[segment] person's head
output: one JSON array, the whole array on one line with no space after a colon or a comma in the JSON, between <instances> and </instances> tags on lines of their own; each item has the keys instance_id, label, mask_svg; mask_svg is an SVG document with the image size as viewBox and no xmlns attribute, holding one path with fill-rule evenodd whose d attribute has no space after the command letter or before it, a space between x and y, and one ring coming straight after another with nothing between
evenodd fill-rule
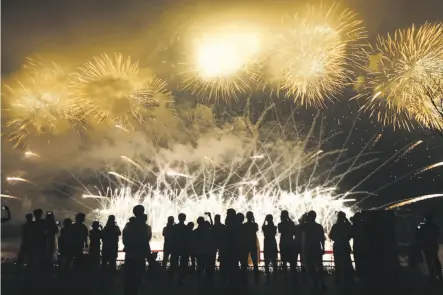
<instances>
[{"instance_id":1,"label":"person's head","mask_svg":"<svg viewBox=\"0 0 443 295\"><path fill-rule=\"evenodd\" d=\"M100 224L99 221L93 221L92 225L92 229L94 230L98 230L100 228Z\"/></svg>"},{"instance_id":2,"label":"person's head","mask_svg":"<svg viewBox=\"0 0 443 295\"><path fill-rule=\"evenodd\" d=\"M237 213L237 215L236 215L238 223L241 224L243 223L245 218L243 214L241 213Z\"/></svg>"},{"instance_id":3,"label":"person's head","mask_svg":"<svg viewBox=\"0 0 443 295\"><path fill-rule=\"evenodd\" d=\"M346 219L346 214L344 212L340 211L338 212L337 213L337 222L344 222Z\"/></svg>"},{"instance_id":4,"label":"person's head","mask_svg":"<svg viewBox=\"0 0 443 295\"><path fill-rule=\"evenodd\" d=\"M55 219L54 213L52 211L48 211L46 214L46 222L49 223L54 223L56 222Z\"/></svg>"},{"instance_id":5,"label":"person's head","mask_svg":"<svg viewBox=\"0 0 443 295\"><path fill-rule=\"evenodd\" d=\"M115 220L115 216L113 215L109 215L108 218L106 225L108 226L112 226L116 224Z\"/></svg>"},{"instance_id":6,"label":"person's head","mask_svg":"<svg viewBox=\"0 0 443 295\"><path fill-rule=\"evenodd\" d=\"M65 218L63 221L63 225L65 228L71 225L72 225L72 220L69 218Z\"/></svg>"},{"instance_id":7,"label":"person's head","mask_svg":"<svg viewBox=\"0 0 443 295\"><path fill-rule=\"evenodd\" d=\"M85 221L85 214L83 213L77 213L75 217L76 224L77 223L84 223Z\"/></svg>"},{"instance_id":8,"label":"person's head","mask_svg":"<svg viewBox=\"0 0 443 295\"><path fill-rule=\"evenodd\" d=\"M178 219L180 223L184 223L186 220L186 214L182 213L181 212L178 216Z\"/></svg>"},{"instance_id":9,"label":"person's head","mask_svg":"<svg viewBox=\"0 0 443 295\"><path fill-rule=\"evenodd\" d=\"M284 222L288 220L289 218L289 214L287 210L285 210L281 211L281 213L280 218L282 222Z\"/></svg>"},{"instance_id":10,"label":"person's head","mask_svg":"<svg viewBox=\"0 0 443 295\"><path fill-rule=\"evenodd\" d=\"M308 212L307 219L308 217L308 222L314 222L316 219L316 212L312 210L313 211Z\"/></svg>"},{"instance_id":11,"label":"person's head","mask_svg":"<svg viewBox=\"0 0 443 295\"><path fill-rule=\"evenodd\" d=\"M25 215L26 223L32 223L33 221L33 214L29 213Z\"/></svg>"},{"instance_id":12,"label":"person's head","mask_svg":"<svg viewBox=\"0 0 443 295\"><path fill-rule=\"evenodd\" d=\"M174 224L174 217L173 216L169 216L167 220L167 225L171 226L172 225Z\"/></svg>"},{"instance_id":13,"label":"person's head","mask_svg":"<svg viewBox=\"0 0 443 295\"><path fill-rule=\"evenodd\" d=\"M129 218L129 222L132 223L136 221L136 218L133 216Z\"/></svg>"},{"instance_id":14,"label":"person's head","mask_svg":"<svg viewBox=\"0 0 443 295\"><path fill-rule=\"evenodd\" d=\"M35 220L39 220L41 219L43 215L43 210L39 208L37 210L36 208L33 212L33 213Z\"/></svg>"},{"instance_id":15,"label":"person's head","mask_svg":"<svg viewBox=\"0 0 443 295\"><path fill-rule=\"evenodd\" d=\"M216 224L220 224L221 222L221 215L220 214L216 214L214 217L214 221Z\"/></svg>"},{"instance_id":16,"label":"person's head","mask_svg":"<svg viewBox=\"0 0 443 295\"><path fill-rule=\"evenodd\" d=\"M205 221L204 217L201 217L201 216L197 218L197 223L199 227L203 225L204 225Z\"/></svg>"},{"instance_id":17,"label":"person's head","mask_svg":"<svg viewBox=\"0 0 443 295\"><path fill-rule=\"evenodd\" d=\"M255 220L254 215L252 211L248 211L246 214L246 218L248 222L254 222Z\"/></svg>"},{"instance_id":18,"label":"person's head","mask_svg":"<svg viewBox=\"0 0 443 295\"><path fill-rule=\"evenodd\" d=\"M430 212L428 212L424 214L424 220L427 222L432 222L434 219L433 214Z\"/></svg>"},{"instance_id":19,"label":"person's head","mask_svg":"<svg viewBox=\"0 0 443 295\"><path fill-rule=\"evenodd\" d=\"M273 224L273 216L271 214L267 214L269 215L266 215L265 219L268 224Z\"/></svg>"},{"instance_id":20,"label":"person's head","mask_svg":"<svg viewBox=\"0 0 443 295\"><path fill-rule=\"evenodd\" d=\"M188 228L192 230L193 228L194 230L194 226L195 226L193 222L189 222L187 225Z\"/></svg>"},{"instance_id":21,"label":"person's head","mask_svg":"<svg viewBox=\"0 0 443 295\"><path fill-rule=\"evenodd\" d=\"M133 212L134 216L138 218L142 218L145 210L144 206L140 205L137 205L133 207Z\"/></svg>"}]
</instances>

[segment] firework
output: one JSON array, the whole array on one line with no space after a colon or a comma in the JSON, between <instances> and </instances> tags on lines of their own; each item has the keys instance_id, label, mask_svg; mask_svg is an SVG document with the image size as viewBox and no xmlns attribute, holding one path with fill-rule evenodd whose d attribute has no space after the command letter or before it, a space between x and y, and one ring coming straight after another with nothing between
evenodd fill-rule
<instances>
[{"instance_id":1,"label":"firework","mask_svg":"<svg viewBox=\"0 0 443 295\"><path fill-rule=\"evenodd\" d=\"M181 162L172 162L152 168L152 161L142 162L133 160L125 156L121 157L129 166L129 172L121 174L115 171L110 171L110 187L104 191L86 191L84 196L88 198L96 198L101 205L100 209L95 210L98 219L104 222L109 214L115 215L120 225L124 225L132 214L132 208L137 204L144 204L150 223L153 229L154 240L161 241L162 228L168 216L175 216L182 211L187 215L187 220L194 221L205 212L223 215L229 207L241 212L254 211L257 222L262 223L267 214L271 214L278 220L281 210L288 210L292 219L299 219L303 213L314 209L318 214L318 221L329 231L335 219L336 211L343 211L352 216L353 207L345 204L356 200L351 197L362 192L356 190L352 191L340 192L339 187L340 181L338 177L328 178L325 173L317 173L318 162L342 152L316 150L308 152L303 152L304 141L298 145L279 142L271 145L262 145L257 149L253 149L241 158L235 157L231 160L216 161L203 156L199 164L188 164ZM363 160L357 167L354 162L346 172L349 173L372 162ZM343 165L343 162L337 162L337 166Z\"/></svg>"},{"instance_id":2,"label":"firework","mask_svg":"<svg viewBox=\"0 0 443 295\"><path fill-rule=\"evenodd\" d=\"M130 57L126 57L116 53L111 56L106 54L96 57L79 68L71 84L71 89L72 95L78 104L86 110L88 115L94 118L96 123L105 122L109 122L124 129L128 128L132 129L135 122L144 122L151 117L149 110L157 106L160 94L168 94L165 83L161 80L155 77L143 77L140 73L139 63L132 61Z\"/></svg>"},{"instance_id":3,"label":"firework","mask_svg":"<svg viewBox=\"0 0 443 295\"><path fill-rule=\"evenodd\" d=\"M261 33L255 28L250 29L243 26L226 26L221 29L207 30L203 32L192 34L192 41L185 55L186 59L182 65L184 69L181 73L183 80L183 88L192 94L206 100L223 100L227 101L238 98L240 96L251 92L253 87L259 82L261 75L261 69L259 58L263 45L263 41Z\"/></svg>"},{"instance_id":4,"label":"firework","mask_svg":"<svg viewBox=\"0 0 443 295\"><path fill-rule=\"evenodd\" d=\"M275 47L269 56L268 67L266 71L267 83L278 92L283 92L288 97L292 98L301 105L320 107L325 106L325 100L333 98L342 91L353 76L352 68L357 67L362 60L356 49L360 49L359 41L367 36L361 22L351 10L341 10L336 4L329 7L322 5L318 7L308 6L304 11L284 20L281 31L275 43Z\"/></svg>"},{"instance_id":5,"label":"firework","mask_svg":"<svg viewBox=\"0 0 443 295\"><path fill-rule=\"evenodd\" d=\"M21 80L13 86L6 85L5 101L7 116L7 124L12 130L10 136L11 141L14 142L15 146L22 145L29 135L40 135L46 133L59 134L67 132L75 126L75 122L81 121L81 110L73 103L68 94L68 86L69 73L60 66L54 63L46 64L37 62L29 58L27 63L24 67L24 74Z\"/></svg>"},{"instance_id":6,"label":"firework","mask_svg":"<svg viewBox=\"0 0 443 295\"><path fill-rule=\"evenodd\" d=\"M399 202L393 203L395 204L390 204L390 206L386 208L386 210L390 210L394 209L408 205L418 202L431 199L443 197L443 194L432 194L428 195L425 195L417 197L411 198Z\"/></svg>"},{"instance_id":7,"label":"firework","mask_svg":"<svg viewBox=\"0 0 443 295\"><path fill-rule=\"evenodd\" d=\"M403 128L410 129L417 125L429 128L443 130L443 119L438 109L441 105L441 98L443 94L443 23L439 24L426 24L420 27L413 26L405 30L398 30L392 35L385 37L378 37L376 44L369 51L372 61L366 70L366 84L363 91L359 96L365 98L365 103L362 109L376 116L381 123Z\"/></svg>"}]
</instances>

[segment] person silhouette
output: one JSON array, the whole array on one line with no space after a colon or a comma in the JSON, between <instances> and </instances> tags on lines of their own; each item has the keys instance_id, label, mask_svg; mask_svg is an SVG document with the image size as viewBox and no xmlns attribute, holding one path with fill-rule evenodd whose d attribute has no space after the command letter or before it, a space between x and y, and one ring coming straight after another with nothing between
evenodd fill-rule
<instances>
[{"instance_id":1,"label":"person silhouette","mask_svg":"<svg viewBox=\"0 0 443 295\"><path fill-rule=\"evenodd\" d=\"M308 273L312 278L314 282L313 288L315 289L318 287L318 283L320 282L322 291L326 289L326 286L323 279L323 256L325 249L325 236L323 227L315 221L317 216L315 211L310 211L307 216L307 220L302 229L303 230L302 237L302 249L303 261L306 266Z\"/></svg>"},{"instance_id":2,"label":"person silhouette","mask_svg":"<svg viewBox=\"0 0 443 295\"><path fill-rule=\"evenodd\" d=\"M272 262L274 278L276 277L277 271L277 243L275 237L277 233L277 228L274 223L272 215L268 214L265 218L265 220L262 226L262 229L264 237L264 250L265 270L267 278L268 284L270 281L270 277L269 266Z\"/></svg>"},{"instance_id":3,"label":"person silhouette","mask_svg":"<svg viewBox=\"0 0 443 295\"><path fill-rule=\"evenodd\" d=\"M164 238L163 255L163 259L162 264L163 268L166 268L167 264L170 259L170 258L172 251L172 233L175 222L174 221L174 217L169 215L166 226L163 228L163 232L162 233Z\"/></svg>"},{"instance_id":4,"label":"person silhouette","mask_svg":"<svg viewBox=\"0 0 443 295\"><path fill-rule=\"evenodd\" d=\"M60 259L59 265L61 266L62 270L69 270L71 263L73 259L73 251L72 247L73 241L72 224L72 220L69 218L65 218L63 221L63 227L60 232L60 236L58 240L58 247L60 255L59 259Z\"/></svg>"},{"instance_id":5,"label":"person silhouette","mask_svg":"<svg viewBox=\"0 0 443 295\"><path fill-rule=\"evenodd\" d=\"M99 222L95 220L92 224L92 228L89 232L89 259L92 270L97 271L100 267L100 251L102 236L101 226Z\"/></svg>"},{"instance_id":6,"label":"person silhouette","mask_svg":"<svg viewBox=\"0 0 443 295\"><path fill-rule=\"evenodd\" d=\"M53 212L52 211L48 211L46 215L46 221L45 219L46 225L46 252L45 256L47 261L46 262L46 263L48 267L52 267L57 258L56 256L57 248L56 250L57 241L56 237L59 233L59 228L55 220L55 217Z\"/></svg>"},{"instance_id":7,"label":"person silhouette","mask_svg":"<svg viewBox=\"0 0 443 295\"><path fill-rule=\"evenodd\" d=\"M121 231L115 220L115 215L110 215L105 226L102 231L102 243L103 241L102 250L102 266L103 270L109 269L110 273L114 274L116 270L116 262L118 255L119 239L121 235Z\"/></svg>"},{"instance_id":8,"label":"person silhouette","mask_svg":"<svg viewBox=\"0 0 443 295\"><path fill-rule=\"evenodd\" d=\"M332 226L329 237L333 242L333 250L335 269L335 280L336 284L347 283L352 283L352 273L353 269L352 265L350 240L352 237L351 229L351 225L347 218L345 213L341 211L337 213L337 219L336 223Z\"/></svg>"},{"instance_id":9,"label":"person silhouette","mask_svg":"<svg viewBox=\"0 0 443 295\"><path fill-rule=\"evenodd\" d=\"M212 227L212 230L216 249L218 252L218 261L221 262L221 255L222 255L224 251L224 247L226 236L226 230L225 226L221 221L221 215L217 213L214 217L214 223ZM222 265L220 265L220 268L222 268Z\"/></svg>"},{"instance_id":10,"label":"person silhouette","mask_svg":"<svg viewBox=\"0 0 443 295\"><path fill-rule=\"evenodd\" d=\"M243 230L244 242L244 246L246 250L245 257L247 257L250 255L253 265L256 283L258 283L259 276L258 267L257 244L257 239L258 225L255 220L253 213L254 212L248 211L246 215L247 222L242 226ZM243 265L242 267L243 273L247 270Z\"/></svg>"},{"instance_id":11,"label":"person silhouette","mask_svg":"<svg viewBox=\"0 0 443 295\"><path fill-rule=\"evenodd\" d=\"M33 215L29 213L25 215L25 224L22 225L21 232L21 243L20 250L17 261L18 266L20 267L24 265L28 265L26 266L32 265L33 260L32 257L33 252L32 254L33 248L32 250L33 220Z\"/></svg>"},{"instance_id":12,"label":"person silhouette","mask_svg":"<svg viewBox=\"0 0 443 295\"><path fill-rule=\"evenodd\" d=\"M174 225L172 237L173 237L173 245L171 261L169 271L169 279L173 280L178 265L180 262L179 273L179 284L182 284L188 267L190 252L192 231L191 226L185 225L186 216L183 212L178 215L178 223Z\"/></svg>"},{"instance_id":13,"label":"person silhouette","mask_svg":"<svg viewBox=\"0 0 443 295\"><path fill-rule=\"evenodd\" d=\"M231 284L236 282L237 278L238 268L238 252L242 250L240 248L241 244L238 239L238 231L241 225L238 222L237 215L235 209L229 208L226 213L225 224L226 228L225 249L225 255L222 255L221 259L221 263L224 269L226 269L222 273L224 279L228 279Z\"/></svg>"},{"instance_id":14,"label":"person silhouette","mask_svg":"<svg viewBox=\"0 0 443 295\"><path fill-rule=\"evenodd\" d=\"M296 263L297 257L294 258L295 254L300 252L295 249L296 245L294 240L295 230L295 225L293 221L289 217L288 211L282 210L280 217L281 221L278 225L278 231L280 234L279 249L280 247L280 256L282 265L282 269L285 274L287 274L287 264L289 263L291 268L291 272L295 275L296 267Z\"/></svg>"},{"instance_id":15,"label":"person silhouette","mask_svg":"<svg viewBox=\"0 0 443 295\"><path fill-rule=\"evenodd\" d=\"M1 223L9 222L8 221L12 219L10 208L7 206L2 206L2 209L6 212L6 216L5 217L1 217Z\"/></svg>"},{"instance_id":16,"label":"person silhouette","mask_svg":"<svg viewBox=\"0 0 443 295\"><path fill-rule=\"evenodd\" d=\"M43 209L35 209L33 213L34 215L34 221L32 229L33 236L32 241L33 257L35 265L39 268L43 267L45 262L46 246L46 224L44 219L42 219L43 213Z\"/></svg>"},{"instance_id":17,"label":"person silhouette","mask_svg":"<svg viewBox=\"0 0 443 295\"><path fill-rule=\"evenodd\" d=\"M432 284L435 280L442 281L442 266L438 256L439 243L438 245L439 238L439 234L440 230L438 226L435 222L432 214L428 213L424 217L423 223L422 221L417 228L416 233L416 238L424 255L425 259L428 268L429 276L429 280Z\"/></svg>"},{"instance_id":18,"label":"person silhouette","mask_svg":"<svg viewBox=\"0 0 443 295\"><path fill-rule=\"evenodd\" d=\"M189 230L189 239L188 244L189 242L188 252L189 258L191 262L191 266L190 267L191 273L194 273L196 270L196 256L195 249L196 245L195 241L194 232L193 232L195 225L193 222L189 222L187 225L187 226Z\"/></svg>"},{"instance_id":19,"label":"person silhouette","mask_svg":"<svg viewBox=\"0 0 443 295\"><path fill-rule=\"evenodd\" d=\"M74 259L74 266L77 271L80 271L84 266L84 255L83 253L85 249L88 249L88 236L89 234L88 229L84 223L85 221L85 213L78 213L75 217L75 223L71 226L72 232L72 247Z\"/></svg>"},{"instance_id":20,"label":"person silhouette","mask_svg":"<svg viewBox=\"0 0 443 295\"><path fill-rule=\"evenodd\" d=\"M198 279L199 281L203 273L208 271L208 262L211 251L210 238L210 234L209 229L204 218L200 216L197 220L197 228L193 231L194 247L194 251L196 259L197 265L197 273Z\"/></svg>"},{"instance_id":21,"label":"person silhouette","mask_svg":"<svg viewBox=\"0 0 443 295\"><path fill-rule=\"evenodd\" d=\"M148 255L149 247L149 230L146 224L146 220L144 213L145 208L141 205L137 205L133 209L134 218L126 224L123 230L122 238L123 242L125 255L124 276L124 295L137 295L141 285L143 276L146 266L146 259Z\"/></svg>"}]
</instances>

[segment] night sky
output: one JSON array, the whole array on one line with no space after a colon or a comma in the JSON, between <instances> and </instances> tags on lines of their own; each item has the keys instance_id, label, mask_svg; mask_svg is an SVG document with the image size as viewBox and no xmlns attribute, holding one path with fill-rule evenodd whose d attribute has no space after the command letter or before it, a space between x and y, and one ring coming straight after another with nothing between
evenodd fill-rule
<instances>
[{"instance_id":1,"label":"night sky","mask_svg":"<svg viewBox=\"0 0 443 295\"><path fill-rule=\"evenodd\" d=\"M127 49L124 40L133 36L140 36L151 30L162 31L156 28L157 18L167 19L168 15L164 10L175 6L155 3L172 3L181 1L115 0L83 0L79 1L41 0L2 0L2 70L2 78L6 77L18 70L26 56L40 54L61 57L71 55L83 60L110 47L114 51ZM384 127L376 123L365 114L358 115L358 106L356 102L349 102L348 98L353 95L351 89L336 104L329 104L328 109L323 112L325 119L325 134L342 131L342 135L335 137L330 148L340 148L351 129L354 121L358 117L353 134L347 147L349 155L355 155L372 136L382 132L383 136L379 142L376 150L380 151L379 158L386 159L405 145L421 139L425 142L406 157L394 165L386 166L363 187L369 190L377 189L384 183L409 171L443 160L443 137L430 131L419 130L411 132ZM412 23L421 24L427 21L434 22L443 22L443 1L439 0L345 0L349 7L354 9L364 20L372 40L378 33L384 34L398 28L408 28ZM432 172L426 173L419 178L407 179L382 192L379 197L364 205L380 205L393 200L433 193L443 193L443 169L437 169ZM443 210L443 200L439 199L411 206L418 211L432 209L436 211ZM347 179L346 185L351 186L369 172L365 170ZM316 111L309 110L298 113L301 120L311 120ZM254 1L254 3L263 2L281 3L286 1ZM192 12L195 7L181 4ZM239 2L224 0L225 5ZM145 45L151 48L153 44Z\"/></svg>"}]
</instances>

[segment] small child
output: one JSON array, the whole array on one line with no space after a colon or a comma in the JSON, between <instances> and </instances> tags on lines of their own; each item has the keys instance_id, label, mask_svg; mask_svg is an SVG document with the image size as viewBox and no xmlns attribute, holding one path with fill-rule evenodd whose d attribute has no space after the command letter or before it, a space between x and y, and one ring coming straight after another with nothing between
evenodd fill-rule
<instances>
[{"instance_id":1,"label":"small child","mask_svg":"<svg viewBox=\"0 0 443 295\"><path fill-rule=\"evenodd\" d=\"M89 231L90 246L89 251L89 258L91 263L91 267L96 270L100 268L100 251L102 235L100 223L98 221L94 221L92 224L92 230Z\"/></svg>"}]
</instances>

